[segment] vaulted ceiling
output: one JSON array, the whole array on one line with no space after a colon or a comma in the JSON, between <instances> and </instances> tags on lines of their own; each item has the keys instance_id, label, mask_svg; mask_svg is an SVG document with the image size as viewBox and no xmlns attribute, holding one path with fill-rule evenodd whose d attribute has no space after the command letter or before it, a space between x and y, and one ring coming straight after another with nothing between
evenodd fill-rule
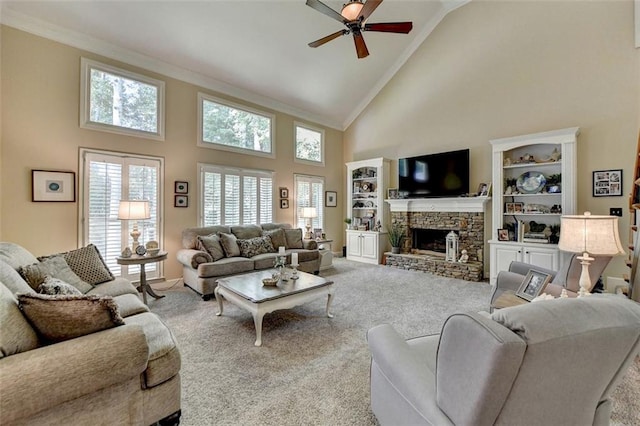
<instances>
[{"instance_id":1,"label":"vaulted ceiling","mask_svg":"<svg viewBox=\"0 0 640 426\"><path fill-rule=\"evenodd\" d=\"M368 22L413 21L413 30L408 34L365 32L364 36L370 55L363 59L357 59L353 38L348 34L317 48L309 48L308 43L344 28L340 23L306 6L305 0L113 1L53 1L2 1L0 21L4 24L131 64L200 85L225 94L342 130L350 124L420 45L449 11L464 4L469 0L386 0L374 11ZM326 4L338 12L342 6L342 1L326 0Z\"/></svg>"}]
</instances>

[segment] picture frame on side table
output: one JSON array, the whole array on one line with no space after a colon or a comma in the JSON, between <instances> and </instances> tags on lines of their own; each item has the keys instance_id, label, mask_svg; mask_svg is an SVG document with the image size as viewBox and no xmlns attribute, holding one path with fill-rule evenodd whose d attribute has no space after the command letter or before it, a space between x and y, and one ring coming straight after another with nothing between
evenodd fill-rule
<instances>
[{"instance_id":1,"label":"picture frame on side table","mask_svg":"<svg viewBox=\"0 0 640 426\"><path fill-rule=\"evenodd\" d=\"M188 207L188 196L186 195L175 195L174 198L174 207L180 208L184 208Z\"/></svg>"},{"instance_id":2,"label":"picture frame on side table","mask_svg":"<svg viewBox=\"0 0 640 426\"><path fill-rule=\"evenodd\" d=\"M184 181L175 181L174 186L174 193L179 194L188 194L188 186L189 186L188 182Z\"/></svg>"},{"instance_id":3,"label":"picture frame on side table","mask_svg":"<svg viewBox=\"0 0 640 426\"><path fill-rule=\"evenodd\" d=\"M593 197L622 196L622 183L623 185L622 177L623 169L615 169L611 170L593 171Z\"/></svg>"},{"instance_id":4,"label":"picture frame on side table","mask_svg":"<svg viewBox=\"0 0 640 426\"><path fill-rule=\"evenodd\" d=\"M328 207L337 207L337 192L335 191L325 191L325 206Z\"/></svg>"},{"instance_id":5,"label":"picture frame on side table","mask_svg":"<svg viewBox=\"0 0 640 426\"><path fill-rule=\"evenodd\" d=\"M75 179L75 172L40 170L32 170L32 202L76 202Z\"/></svg>"},{"instance_id":6,"label":"picture frame on side table","mask_svg":"<svg viewBox=\"0 0 640 426\"><path fill-rule=\"evenodd\" d=\"M551 279L551 275L538 270L530 269L521 285L516 293L517 296L529 301L531 301L542 293L548 283Z\"/></svg>"}]
</instances>

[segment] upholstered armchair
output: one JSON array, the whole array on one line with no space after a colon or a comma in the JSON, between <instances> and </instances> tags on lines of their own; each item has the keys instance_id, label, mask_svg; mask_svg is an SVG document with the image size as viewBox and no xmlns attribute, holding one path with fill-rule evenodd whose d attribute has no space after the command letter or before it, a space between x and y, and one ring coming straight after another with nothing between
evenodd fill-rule
<instances>
[{"instance_id":1,"label":"upholstered armchair","mask_svg":"<svg viewBox=\"0 0 640 426\"><path fill-rule=\"evenodd\" d=\"M600 294L582 298L568 298L542 301L499 310L491 315L473 313L452 315L445 322L440 335L426 336L405 341L390 325L380 325L369 330L367 336L372 357L370 378L372 411L382 425L608 425L611 411L611 394L640 350L640 305L621 296Z\"/></svg>"},{"instance_id":2,"label":"upholstered armchair","mask_svg":"<svg viewBox=\"0 0 640 426\"><path fill-rule=\"evenodd\" d=\"M492 289L490 297L490 306L493 306L495 300L506 290L517 291L531 268L552 275L551 281L543 291L556 297L560 296L562 289L566 289L569 297L576 297L579 290L579 280L582 269L582 266L577 258L579 255L573 254L570 259L566 261L563 267L559 271L555 271L522 262L511 262L508 271L499 271L496 281L496 285ZM589 274L592 285L591 291L612 258L609 256L594 256L595 260L589 265Z\"/></svg>"}]
</instances>

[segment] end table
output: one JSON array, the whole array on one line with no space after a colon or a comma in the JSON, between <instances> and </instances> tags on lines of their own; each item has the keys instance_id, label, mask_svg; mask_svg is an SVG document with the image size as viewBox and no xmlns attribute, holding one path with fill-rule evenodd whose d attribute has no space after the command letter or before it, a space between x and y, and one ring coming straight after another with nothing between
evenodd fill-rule
<instances>
[{"instance_id":1,"label":"end table","mask_svg":"<svg viewBox=\"0 0 640 426\"><path fill-rule=\"evenodd\" d=\"M146 255L141 256L135 254L130 257L126 258L120 256L116 258L118 264L123 265L140 265L140 284L137 288L139 292L142 292L143 298L143 302L147 305L147 293L156 299L165 297L165 295L157 295L148 284L146 280L145 264L158 262L166 260L168 253L165 251L161 251L157 254L152 256Z\"/></svg>"}]
</instances>

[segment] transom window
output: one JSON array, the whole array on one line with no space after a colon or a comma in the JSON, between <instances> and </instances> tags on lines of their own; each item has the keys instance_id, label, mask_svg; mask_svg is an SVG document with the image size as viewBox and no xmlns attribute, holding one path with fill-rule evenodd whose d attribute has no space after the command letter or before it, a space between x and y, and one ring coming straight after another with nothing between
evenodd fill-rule
<instances>
[{"instance_id":1,"label":"transom window","mask_svg":"<svg viewBox=\"0 0 640 426\"><path fill-rule=\"evenodd\" d=\"M275 157L274 146L274 137L275 119L274 115L256 110L204 94L199 92L198 97L198 146L255 154L271 157Z\"/></svg>"},{"instance_id":2,"label":"transom window","mask_svg":"<svg viewBox=\"0 0 640 426\"><path fill-rule=\"evenodd\" d=\"M295 160L298 162L309 163L317 165L324 165L324 130L314 128L304 124L296 122L294 123L295 129Z\"/></svg>"},{"instance_id":3,"label":"transom window","mask_svg":"<svg viewBox=\"0 0 640 426\"><path fill-rule=\"evenodd\" d=\"M239 169L222 166L205 164L199 164L199 193L200 197L199 216L199 226L253 224L268 223L273 222L273 172L256 170Z\"/></svg>"},{"instance_id":4,"label":"transom window","mask_svg":"<svg viewBox=\"0 0 640 426\"><path fill-rule=\"evenodd\" d=\"M164 140L164 82L94 61L81 58L81 93L80 126L84 128L124 134L160 140Z\"/></svg>"},{"instance_id":5,"label":"transom window","mask_svg":"<svg viewBox=\"0 0 640 426\"><path fill-rule=\"evenodd\" d=\"M296 194L295 193L296 205L296 227L304 229L308 223L309 219L302 217L302 208L307 207L312 207L316 208L317 217L311 220L311 228L324 228L324 212L323 207L324 177L294 174L294 178Z\"/></svg>"}]
</instances>

